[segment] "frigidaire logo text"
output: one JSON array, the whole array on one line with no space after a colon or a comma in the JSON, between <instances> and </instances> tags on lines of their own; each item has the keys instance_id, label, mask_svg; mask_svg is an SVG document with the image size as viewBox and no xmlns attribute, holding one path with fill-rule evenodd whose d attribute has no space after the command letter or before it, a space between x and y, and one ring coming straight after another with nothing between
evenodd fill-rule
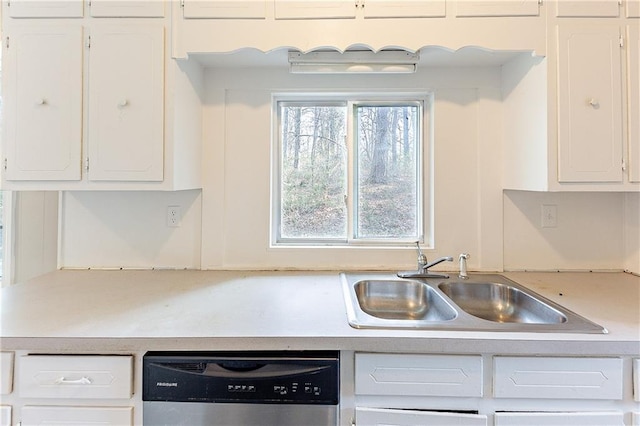
<instances>
[{"instance_id":1,"label":"frigidaire logo text","mask_svg":"<svg viewBox=\"0 0 640 426\"><path fill-rule=\"evenodd\" d=\"M157 382L156 385L158 387L178 387L178 383L174 382Z\"/></svg>"}]
</instances>

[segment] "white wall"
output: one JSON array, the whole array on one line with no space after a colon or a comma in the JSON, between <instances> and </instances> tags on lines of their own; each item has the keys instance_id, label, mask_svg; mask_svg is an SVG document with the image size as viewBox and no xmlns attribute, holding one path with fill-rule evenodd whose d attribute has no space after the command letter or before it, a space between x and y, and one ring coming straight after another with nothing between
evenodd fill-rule
<instances>
[{"instance_id":1,"label":"white wall","mask_svg":"<svg viewBox=\"0 0 640 426\"><path fill-rule=\"evenodd\" d=\"M625 257L624 236L624 193L561 193L506 191L504 198L504 269L512 270L622 270L622 261ZM557 205L557 227L542 228L542 204Z\"/></svg>"},{"instance_id":2,"label":"white wall","mask_svg":"<svg viewBox=\"0 0 640 426\"><path fill-rule=\"evenodd\" d=\"M60 222L61 232L59 262L61 267L76 268L200 268L201 226L201 201L200 190L190 191L162 192L63 192L62 218ZM167 206L180 206L182 214L180 227L167 227Z\"/></svg>"},{"instance_id":3,"label":"white wall","mask_svg":"<svg viewBox=\"0 0 640 426\"><path fill-rule=\"evenodd\" d=\"M95 267L239 269L402 269L416 267L414 248L390 249L340 248L289 249L269 247L269 202L271 114L271 92L289 90L427 89L435 92L435 247L426 252L429 258L470 252L469 267L475 270L528 269L557 270L590 269L639 270L637 255L640 244L637 194L578 194L502 191L502 128L501 73L499 68L459 68L453 69L423 69L416 74L398 79L376 76L330 76L290 75L287 71L274 68L221 68L206 70L203 115L204 122L203 191L146 193L136 192L71 192L63 196L59 261L61 267ZM540 227L541 203L558 205L558 227L550 229ZM166 228L166 205L181 204L184 216L181 228ZM457 268L457 264L444 264L447 269Z\"/></svg>"},{"instance_id":4,"label":"white wall","mask_svg":"<svg viewBox=\"0 0 640 426\"><path fill-rule=\"evenodd\" d=\"M624 246L625 254L624 269L640 275L640 193L630 193L625 195L624 202Z\"/></svg>"}]
</instances>

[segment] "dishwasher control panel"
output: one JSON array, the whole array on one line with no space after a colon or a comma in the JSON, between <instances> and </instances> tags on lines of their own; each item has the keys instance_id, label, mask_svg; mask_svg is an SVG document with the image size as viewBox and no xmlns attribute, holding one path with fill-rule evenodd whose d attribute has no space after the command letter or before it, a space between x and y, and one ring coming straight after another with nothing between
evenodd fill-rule
<instances>
[{"instance_id":1,"label":"dishwasher control panel","mask_svg":"<svg viewBox=\"0 0 640 426\"><path fill-rule=\"evenodd\" d=\"M339 351L284 351L244 352L148 352L143 359L143 401L204 402L223 403L312 404L337 405L339 398Z\"/></svg>"}]
</instances>

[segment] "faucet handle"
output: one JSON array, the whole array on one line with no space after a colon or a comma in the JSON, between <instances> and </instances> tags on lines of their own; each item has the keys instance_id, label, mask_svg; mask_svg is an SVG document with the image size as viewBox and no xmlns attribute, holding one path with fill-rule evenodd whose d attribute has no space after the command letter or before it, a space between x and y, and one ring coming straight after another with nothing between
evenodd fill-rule
<instances>
[{"instance_id":1,"label":"faucet handle","mask_svg":"<svg viewBox=\"0 0 640 426\"><path fill-rule=\"evenodd\" d=\"M418 258L417 262L419 267L426 265L428 263L427 258L423 253L421 250L419 243L419 241L416 241L416 245L418 253Z\"/></svg>"}]
</instances>

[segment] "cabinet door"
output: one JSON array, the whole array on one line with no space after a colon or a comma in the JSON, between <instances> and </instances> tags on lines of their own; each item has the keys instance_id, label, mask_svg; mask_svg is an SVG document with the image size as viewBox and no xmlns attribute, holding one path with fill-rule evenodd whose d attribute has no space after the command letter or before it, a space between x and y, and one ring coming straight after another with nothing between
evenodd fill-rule
<instances>
[{"instance_id":1,"label":"cabinet door","mask_svg":"<svg viewBox=\"0 0 640 426\"><path fill-rule=\"evenodd\" d=\"M93 17L164 17L164 0L90 0L90 15Z\"/></svg>"},{"instance_id":2,"label":"cabinet door","mask_svg":"<svg viewBox=\"0 0 640 426\"><path fill-rule=\"evenodd\" d=\"M355 412L356 420L355 424L359 426L384 426L388 425L403 426L426 426L430 425L439 426L487 426L487 415L481 415L451 412L442 412L430 411L382 409L372 408L356 407Z\"/></svg>"},{"instance_id":3,"label":"cabinet door","mask_svg":"<svg viewBox=\"0 0 640 426\"><path fill-rule=\"evenodd\" d=\"M640 26L628 26L628 75L629 77L628 88L629 107L628 112L629 116L628 120L629 126L629 153L627 166L629 170L629 180L632 182L640 182Z\"/></svg>"},{"instance_id":4,"label":"cabinet door","mask_svg":"<svg viewBox=\"0 0 640 426\"><path fill-rule=\"evenodd\" d=\"M266 17L266 1L262 0L249 1L239 0L184 0L183 13L184 18L234 18L257 19Z\"/></svg>"},{"instance_id":5,"label":"cabinet door","mask_svg":"<svg viewBox=\"0 0 640 426\"><path fill-rule=\"evenodd\" d=\"M627 4L626 15L629 18L639 18L640 16L640 0L629 0L625 3Z\"/></svg>"},{"instance_id":6,"label":"cabinet door","mask_svg":"<svg viewBox=\"0 0 640 426\"><path fill-rule=\"evenodd\" d=\"M62 424L112 426L128 426L133 425L133 407L85 407L63 406L26 406L22 408L22 426Z\"/></svg>"},{"instance_id":7,"label":"cabinet door","mask_svg":"<svg viewBox=\"0 0 640 426\"><path fill-rule=\"evenodd\" d=\"M89 80L88 161L88 178L94 181L161 181L163 177L164 79L164 29L161 23L142 25L97 25L92 26L88 76Z\"/></svg>"},{"instance_id":8,"label":"cabinet door","mask_svg":"<svg viewBox=\"0 0 640 426\"><path fill-rule=\"evenodd\" d=\"M11 393L13 388L13 370L14 352L0 352L0 395L5 395Z\"/></svg>"},{"instance_id":9,"label":"cabinet door","mask_svg":"<svg viewBox=\"0 0 640 426\"><path fill-rule=\"evenodd\" d=\"M82 100L83 36L81 27L72 25L58 26L16 26L8 31L8 42L4 44L5 52L4 94L6 135L5 146L5 176L7 180L77 180L81 179Z\"/></svg>"},{"instance_id":10,"label":"cabinet door","mask_svg":"<svg viewBox=\"0 0 640 426\"><path fill-rule=\"evenodd\" d=\"M617 425L624 426L624 416L622 412L585 412L539 413L526 412L528 413L495 413L495 426L603 426L601 425L613 426Z\"/></svg>"},{"instance_id":11,"label":"cabinet door","mask_svg":"<svg viewBox=\"0 0 640 426\"><path fill-rule=\"evenodd\" d=\"M539 4L538 0L525 0L515 1L493 0L458 0L456 4L456 17L500 16L539 16Z\"/></svg>"},{"instance_id":12,"label":"cabinet door","mask_svg":"<svg viewBox=\"0 0 640 426\"><path fill-rule=\"evenodd\" d=\"M560 182L622 182L622 108L620 31L618 26L575 26L566 24L559 27L558 38L558 176Z\"/></svg>"},{"instance_id":13,"label":"cabinet door","mask_svg":"<svg viewBox=\"0 0 640 426\"><path fill-rule=\"evenodd\" d=\"M351 0L275 0L275 19L308 19L331 18L355 18L358 5L357 1Z\"/></svg>"},{"instance_id":14,"label":"cabinet door","mask_svg":"<svg viewBox=\"0 0 640 426\"><path fill-rule=\"evenodd\" d=\"M13 18L71 18L83 16L83 0L11 0L8 4L8 15Z\"/></svg>"},{"instance_id":15,"label":"cabinet door","mask_svg":"<svg viewBox=\"0 0 640 426\"><path fill-rule=\"evenodd\" d=\"M621 2L617 0L560 0L556 2L557 6L557 17L615 17L619 16L619 11Z\"/></svg>"},{"instance_id":16,"label":"cabinet door","mask_svg":"<svg viewBox=\"0 0 640 426\"><path fill-rule=\"evenodd\" d=\"M408 18L431 17L442 17L446 16L446 5L444 0L404 0L400 1L380 0L365 0L362 9L364 14L364 18Z\"/></svg>"}]
</instances>

